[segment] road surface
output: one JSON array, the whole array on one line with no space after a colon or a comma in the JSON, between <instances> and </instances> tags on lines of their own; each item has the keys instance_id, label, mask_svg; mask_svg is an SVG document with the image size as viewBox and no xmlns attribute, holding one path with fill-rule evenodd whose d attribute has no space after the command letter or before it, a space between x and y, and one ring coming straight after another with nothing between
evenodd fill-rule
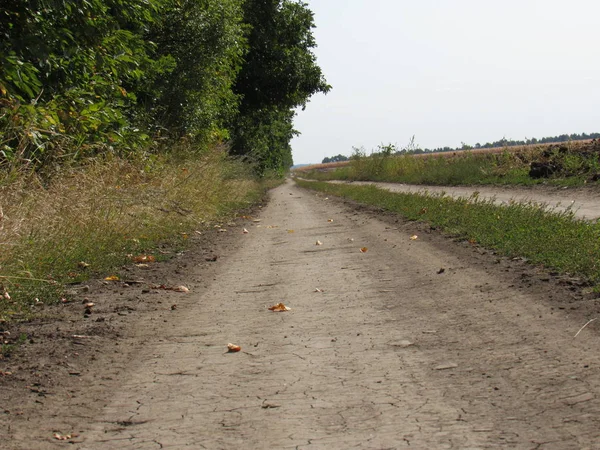
<instances>
[{"instance_id":1,"label":"road surface","mask_svg":"<svg viewBox=\"0 0 600 450\"><path fill-rule=\"evenodd\" d=\"M177 280L191 288L190 294L179 294L175 309L169 296L158 309L140 316L123 339L99 351L97 371L73 400L61 395L45 398L46 406L22 428L8 427L9 448L146 449L474 449L497 448L538 449L600 449L600 325L595 321L574 336L599 309L596 299L574 301L573 292L551 277L520 262L501 260L467 244L457 243L415 224L404 224L297 187L291 181L271 192L271 200L254 221L227 232L238 234L236 250L218 260L208 280L203 271L190 266ZM71 445L51 438L54 431L77 432ZM292 310L272 313L267 307L282 302ZM242 352L227 353L227 343L240 345ZM124 345L131 350L118 355Z\"/></svg>"}]
</instances>

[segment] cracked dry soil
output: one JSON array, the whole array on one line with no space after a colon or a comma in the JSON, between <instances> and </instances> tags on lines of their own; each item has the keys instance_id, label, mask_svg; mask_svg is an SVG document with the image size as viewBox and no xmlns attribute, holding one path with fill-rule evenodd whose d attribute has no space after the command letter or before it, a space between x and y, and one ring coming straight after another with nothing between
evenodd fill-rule
<instances>
[{"instance_id":1,"label":"cracked dry soil","mask_svg":"<svg viewBox=\"0 0 600 450\"><path fill-rule=\"evenodd\" d=\"M34 368L25 361L12 361L14 376L2 378L2 446L9 449L74 448L83 450L184 448L231 449L387 449L406 448L429 449L600 449L600 324L593 322L574 338L584 323L600 314L599 300L572 280L517 261L506 260L467 243L456 242L416 223L406 223L386 214L299 189L291 181L273 191L269 203L258 216L260 223L246 221L213 239L221 239L218 262L206 264L204 250L198 247L162 267L172 273L155 275L192 288L190 294L165 293L123 296L122 288L97 293L94 301L99 305L119 300L133 306L131 316L105 314L105 321L85 329L90 337L80 346L64 346L64 358L55 350ZM293 310L276 314L266 308L281 301ZM62 377L51 376L54 359L61 360ZM226 353L229 341L243 347L240 353ZM52 435L72 433L70 441L56 441ZM18 374L36 371L39 381ZM74 330L83 318L72 318Z\"/></svg>"}]
</instances>

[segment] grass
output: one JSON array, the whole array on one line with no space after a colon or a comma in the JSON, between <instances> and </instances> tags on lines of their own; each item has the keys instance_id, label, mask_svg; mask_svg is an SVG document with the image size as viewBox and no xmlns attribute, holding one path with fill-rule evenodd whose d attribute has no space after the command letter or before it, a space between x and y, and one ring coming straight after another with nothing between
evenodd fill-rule
<instances>
[{"instance_id":1,"label":"grass","mask_svg":"<svg viewBox=\"0 0 600 450\"><path fill-rule=\"evenodd\" d=\"M223 221L262 198L266 185L256 180L247 165L228 159L223 151L215 150L198 157L165 156L137 162L118 159L91 161L84 166L70 169L64 168L48 182L31 173L4 174L0 181L0 321L26 319L32 316L36 304L61 301L66 285L94 277L118 276L118 268L131 260L132 255L154 254L157 245L167 243L177 246L184 246L190 233L204 228L217 221Z\"/></svg>"},{"instance_id":2,"label":"grass","mask_svg":"<svg viewBox=\"0 0 600 450\"><path fill-rule=\"evenodd\" d=\"M370 186L353 186L298 180L300 186L376 206L401 215L409 220L426 222L450 234L495 250L502 255L525 257L533 263L540 264L557 271L583 277L598 286L600 282L600 223L576 219L571 211L561 212L553 211L534 203L514 203L507 206L496 206L491 201L475 197L457 199L442 195L432 195L393 193Z\"/></svg>"},{"instance_id":3,"label":"grass","mask_svg":"<svg viewBox=\"0 0 600 450\"><path fill-rule=\"evenodd\" d=\"M8 341L4 342L0 345L0 357L7 357L14 353L17 349L27 341L28 337L26 333L21 333L17 339L13 343L8 343Z\"/></svg>"},{"instance_id":4,"label":"grass","mask_svg":"<svg viewBox=\"0 0 600 450\"><path fill-rule=\"evenodd\" d=\"M567 143L559 146L534 146L522 147L517 150L506 149L499 153L479 153L467 151L450 154L387 156L378 153L368 157L358 155L349 165L329 171L321 171L315 170L304 175L308 178L322 181L335 179L342 180L394 182L413 184L439 185L516 184L520 185L549 184L564 186L586 185L594 175L600 174L600 154L596 149L581 151L584 145L593 145L588 143ZM548 162L559 168L550 178L533 179L529 175L530 163L539 161Z\"/></svg>"}]
</instances>

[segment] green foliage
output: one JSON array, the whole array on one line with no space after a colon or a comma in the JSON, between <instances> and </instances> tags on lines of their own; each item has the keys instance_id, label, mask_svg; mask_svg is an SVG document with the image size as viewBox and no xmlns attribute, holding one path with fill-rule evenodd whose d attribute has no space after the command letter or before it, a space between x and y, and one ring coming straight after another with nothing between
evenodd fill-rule
<instances>
[{"instance_id":1,"label":"green foliage","mask_svg":"<svg viewBox=\"0 0 600 450\"><path fill-rule=\"evenodd\" d=\"M156 46L155 57L172 65L148 85L143 93L139 94L140 102L149 115L147 119L152 128L165 131L176 137L191 135L203 142L212 142L228 138L227 124L237 114L238 97L232 90L246 47L240 0L183 0L171 1L158 22L153 25L148 37Z\"/></svg>"},{"instance_id":2,"label":"green foliage","mask_svg":"<svg viewBox=\"0 0 600 450\"><path fill-rule=\"evenodd\" d=\"M292 166L290 140L296 134L292 124L295 108L305 106L311 95L320 92L326 93L330 90L316 61L313 49L316 45L312 32L314 25L313 14L305 3L288 0L246 0L244 4L244 22L249 25L248 40L249 48L233 91L241 97L239 117L232 123L232 154L244 155L257 162L260 172L271 170L281 172Z\"/></svg>"},{"instance_id":3,"label":"green foliage","mask_svg":"<svg viewBox=\"0 0 600 450\"><path fill-rule=\"evenodd\" d=\"M0 108L0 131L2 140L4 163L31 163L39 165L70 155L91 155L111 147L127 148L135 141L143 141L146 137L127 121L127 112L136 100L133 92L153 63L148 55L149 45L143 38L147 25L154 20L162 2L158 0L136 0L132 1L112 0L91 0L84 2L69 0L34 0L29 2L10 1L0 16Z\"/></svg>"},{"instance_id":4,"label":"green foliage","mask_svg":"<svg viewBox=\"0 0 600 450\"><path fill-rule=\"evenodd\" d=\"M349 159L347 156L340 154L337 155L332 157L327 157L322 160L322 162L323 164L328 163L346 161L350 160Z\"/></svg>"},{"instance_id":5,"label":"green foliage","mask_svg":"<svg viewBox=\"0 0 600 450\"><path fill-rule=\"evenodd\" d=\"M314 57L313 16L306 4L291 0L66 0L6 0L0 10L0 166L7 170L30 166L38 170L106 153L145 157L163 150L176 139L196 143L188 147L202 153L210 145L226 142L231 144L232 152L256 163L261 174L272 171L282 173L292 164L290 140L296 133L293 129L294 108L305 105L311 95L329 90Z\"/></svg>"}]
</instances>

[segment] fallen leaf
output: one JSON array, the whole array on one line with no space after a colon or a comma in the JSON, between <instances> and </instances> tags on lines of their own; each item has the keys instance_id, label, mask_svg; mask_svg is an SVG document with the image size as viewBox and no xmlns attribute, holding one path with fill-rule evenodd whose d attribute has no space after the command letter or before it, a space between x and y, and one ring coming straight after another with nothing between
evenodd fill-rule
<instances>
[{"instance_id":1,"label":"fallen leaf","mask_svg":"<svg viewBox=\"0 0 600 450\"><path fill-rule=\"evenodd\" d=\"M91 265L83 261L78 262L78 264L79 267L84 269L90 266Z\"/></svg>"},{"instance_id":2,"label":"fallen leaf","mask_svg":"<svg viewBox=\"0 0 600 450\"><path fill-rule=\"evenodd\" d=\"M202 232L197 230L194 232L198 235L202 235Z\"/></svg>"},{"instance_id":3,"label":"fallen leaf","mask_svg":"<svg viewBox=\"0 0 600 450\"><path fill-rule=\"evenodd\" d=\"M277 304L272 306L268 308L270 310L276 312L282 312L289 311L292 309L282 304L284 303L279 303Z\"/></svg>"},{"instance_id":4,"label":"fallen leaf","mask_svg":"<svg viewBox=\"0 0 600 450\"><path fill-rule=\"evenodd\" d=\"M290 234L295 233L295 230L291 229L290 229L286 231Z\"/></svg>"},{"instance_id":5,"label":"fallen leaf","mask_svg":"<svg viewBox=\"0 0 600 450\"><path fill-rule=\"evenodd\" d=\"M324 244L320 241L318 240L317 240L315 245L320 246Z\"/></svg>"},{"instance_id":6,"label":"fallen leaf","mask_svg":"<svg viewBox=\"0 0 600 450\"><path fill-rule=\"evenodd\" d=\"M110 276L109 276L104 279L106 281L118 281L121 279L118 276L114 275Z\"/></svg>"},{"instance_id":7,"label":"fallen leaf","mask_svg":"<svg viewBox=\"0 0 600 450\"><path fill-rule=\"evenodd\" d=\"M330 223L333 223L335 221L332 219L328 219L329 224Z\"/></svg>"},{"instance_id":8,"label":"fallen leaf","mask_svg":"<svg viewBox=\"0 0 600 450\"><path fill-rule=\"evenodd\" d=\"M87 303L85 303L85 307L87 308L91 308L95 306L95 304L91 302Z\"/></svg>"},{"instance_id":9,"label":"fallen leaf","mask_svg":"<svg viewBox=\"0 0 600 450\"><path fill-rule=\"evenodd\" d=\"M410 240L417 240L418 238L418 236L416 235L414 235L410 237Z\"/></svg>"},{"instance_id":10,"label":"fallen leaf","mask_svg":"<svg viewBox=\"0 0 600 450\"><path fill-rule=\"evenodd\" d=\"M167 286L163 284L161 285L151 285L150 288L153 289L157 289L168 290L177 292L188 293L189 291L188 287L182 286Z\"/></svg>"},{"instance_id":11,"label":"fallen leaf","mask_svg":"<svg viewBox=\"0 0 600 450\"><path fill-rule=\"evenodd\" d=\"M230 343L227 344L228 350L228 352L237 352L241 351L241 347L237 345Z\"/></svg>"},{"instance_id":12,"label":"fallen leaf","mask_svg":"<svg viewBox=\"0 0 600 450\"><path fill-rule=\"evenodd\" d=\"M245 227L242 232L244 234L249 234L249 232Z\"/></svg>"},{"instance_id":13,"label":"fallen leaf","mask_svg":"<svg viewBox=\"0 0 600 450\"><path fill-rule=\"evenodd\" d=\"M273 229L278 228L278 226L270 225L269 225L265 228L269 229Z\"/></svg>"},{"instance_id":14,"label":"fallen leaf","mask_svg":"<svg viewBox=\"0 0 600 450\"><path fill-rule=\"evenodd\" d=\"M155 262L155 256L151 255L140 255L132 258L135 263L142 263Z\"/></svg>"},{"instance_id":15,"label":"fallen leaf","mask_svg":"<svg viewBox=\"0 0 600 450\"><path fill-rule=\"evenodd\" d=\"M366 247L362 247L360 250L361 253L364 253L368 252L368 248Z\"/></svg>"},{"instance_id":16,"label":"fallen leaf","mask_svg":"<svg viewBox=\"0 0 600 450\"><path fill-rule=\"evenodd\" d=\"M281 407L281 405L276 403L263 403L262 406L263 409L272 409Z\"/></svg>"},{"instance_id":17,"label":"fallen leaf","mask_svg":"<svg viewBox=\"0 0 600 450\"><path fill-rule=\"evenodd\" d=\"M141 263L143 264L136 264L136 267L141 268L147 268L151 267L147 264Z\"/></svg>"},{"instance_id":18,"label":"fallen leaf","mask_svg":"<svg viewBox=\"0 0 600 450\"><path fill-rule=\"evenodd\" d=\"M68 440L72 439L73 436L71 434L63 435L59 433L54 433L53 437L57 440L65 441Z\"/></svg>"},{"instance_id":19,"label":"fallen leaf","mask_svg":"<svg viewBox=\"0 0 600 450\"><path fill-rule=\"evenodd\" d=\"M262 222L261 221L261 219L254 219L253 222L256 223Z\"/></svg>"},{"instance_id":20,"label":"fallen leaf","mask_svg":"<svg viewBox=\"0 0 600 450\"><path fill-rule=\"evenodd\" d=\"M182 286L178 286L171 289L172 290L176 292L189 293L189 289L185 286L181 285Z\"/></svg>"},{"instance_id":21,"label":"fallen leaf","mask_svg":"<svg viewBox=\"0 0 600 450\"><path fill-rule=\"evenodd\" d=\"M319 293L323 293L324 291L318 288L316 288L314 292Z\"/></svg>"}]
</instances>

